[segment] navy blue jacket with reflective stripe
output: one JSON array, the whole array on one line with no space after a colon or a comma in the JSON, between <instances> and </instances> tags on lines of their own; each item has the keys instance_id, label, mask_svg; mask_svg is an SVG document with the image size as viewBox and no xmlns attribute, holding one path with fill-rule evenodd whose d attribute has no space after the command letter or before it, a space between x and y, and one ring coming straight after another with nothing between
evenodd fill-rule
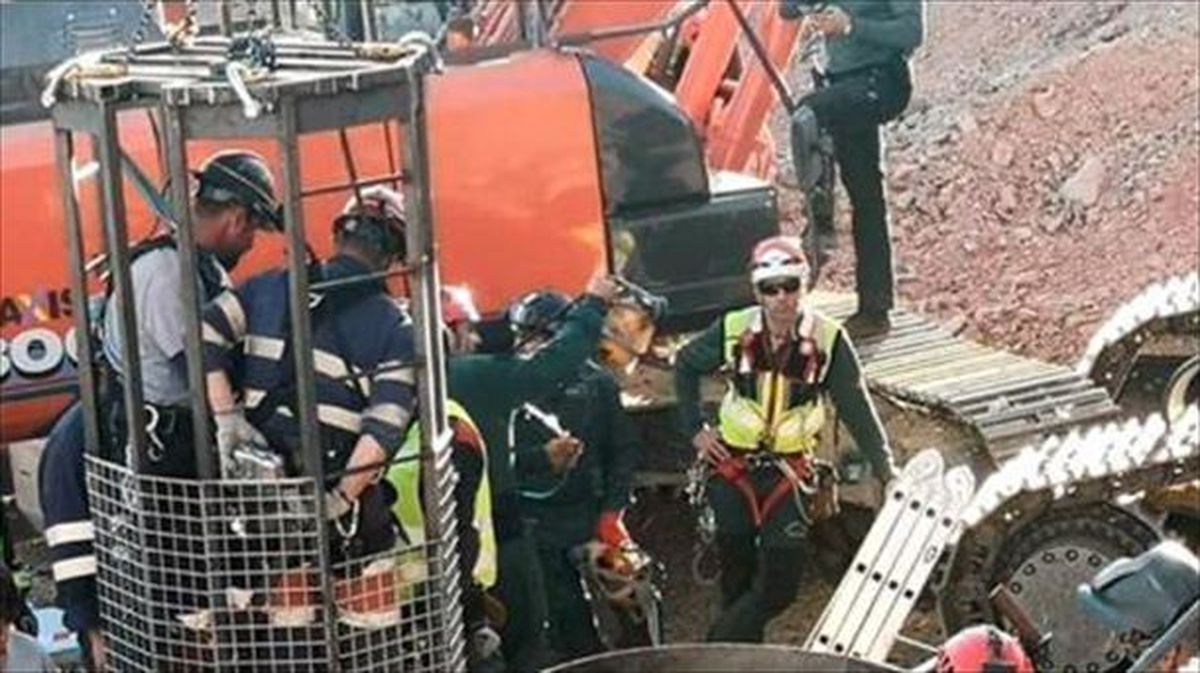
<instances>
[{"instance_id":1,"label":"navy blue jacket with reflective stripe","mask_svg":"<svg viewBox=\"0 0 1200 673\"><path fill-rule=\"evenodd\" d=\"M370 434L390 455L400 448L415 405L413 370L403 366L414 361L411 321L379 281L326 291L311 298L317 412L326 474L343 469L360 434ZM295 379L292 370L287 272L276 271L263 274L216 298L204 312L205 370L224 369L240 382L249 417L265 419L256 423L273 447L294 459L299 445L299 425L293 406ZM347 256L337 256L321 267L317 279L334 280L369 273L366 266ZM258 410L259 406L279 396L279 391L289 391L275 408ZM241 372L232 371L237 367L235 353L242 354Z\"/></svg>"}]
</instances>

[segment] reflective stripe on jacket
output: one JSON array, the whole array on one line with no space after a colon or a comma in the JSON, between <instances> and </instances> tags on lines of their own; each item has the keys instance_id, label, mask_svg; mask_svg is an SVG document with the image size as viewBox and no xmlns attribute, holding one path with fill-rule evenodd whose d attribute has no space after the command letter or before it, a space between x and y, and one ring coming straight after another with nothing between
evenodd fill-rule
<instances>
[{"instance_id":1,"label":"reflective stripe on jacket","mask_svg":"<svg viewBox=\"0 0 1200 673\"><path fill-rule=\"evenodd\" d=\"M825 422L825 383L839 331L837 323L812 310L806 310L797 322L793 343L782 355L772 352L761 308L757 306L726 313L723 319L724 361L731 375L730 383L719 409L719 432L723 441L732 448L748 451L766 450L782 454L813 451L817 445L818 435Z\"/></svg>"}]
</instances>

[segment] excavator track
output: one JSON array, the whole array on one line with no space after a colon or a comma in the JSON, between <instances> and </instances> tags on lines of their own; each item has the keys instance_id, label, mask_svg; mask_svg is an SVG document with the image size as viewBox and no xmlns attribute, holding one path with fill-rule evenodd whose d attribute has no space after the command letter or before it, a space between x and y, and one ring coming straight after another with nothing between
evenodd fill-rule
<instances>
[{"instance_id":1,"label":"excavator track","mask_svg":"<svg viewBox=\"0 0 1200 673\"><path fill-rule=\"evenodd\" d=\"M1195 392L1188 388L1195 379L1196 356L1200 356L1200 274L1192 273L1152 285L1117 310L1113 315L1094 335L1075 370L1107 388L1114 400L1124 403L1137 376L1139 362L1166 362L1172 371L1172 376L1177 382L1186 373L1192 378L1183 379L1179 394L1188 399L1175 399L1177 410L1182 402L1195 400ZM1172 385L1168 384L1163 406L1169 406Z\"/></svg>"},{"instance_id":2,"label":"excavator track","mask_svg":"<svg viewBox=\"0 0 1200 673\"><path fill-rule=\"evenodd\" d=\"M1082 361L1072 369L1003 353L948 335L944 329L903 311L895 315L891 332L875 339L856 340L870 387L878 394L934 410L967 427L990 473L964 515L965 531L934 576L942 621L949 633L972 623L1004 621L988 600L992 588L1005 584L1043 631L1054 635L1040 656L1041 670L1116 671L1145 644L1134 634L1113 634L1082 618L1075 608L1074 589L1110 560L1143 551L1160 539L1159 526L1135 509L1118 505L1167 486L1187 483L1200 474L1200 410L1196 404L1197 357L1200 352L1200 283L1193 274L1154 284L1118 309L1092 340ZM846 299L829 299L815 305L836 318L849 312ZM1166 362L1169 381L1137 380L1146 363L1161 369ZM1151 406L1136 403L1138 388L1154 387ZM1143 420L1130 414L1150 411Z\"/></svg>"},{"instance_id":3,"label":"excavator track","mask_svg":"<svg viewBox=\"0 0 1200 673\"><path fill-rule=\"evenodd\" d=\"M948 633L972 623L1003 621L989 602L990 590L1003 583L1016 595L1040 628L1053 633L1052 645L1040 654L1045 670L1113 671L1143 644L1131 634L1109 634L1074 612L1074 588L1113 558L1139 553L1161 539L1158 523L1129 506L1142 494L1194 480L1200 471L1200 415L1196 400L1197 356L1200 352L1200 284L1195 274L1154 284L1118 310L1092 340L1083 359L1073 368L1034 360L973 343L904 308L893 312L891 330L883 336L854 339L871 392L965 431L966 444L944 449L948 465L970 463L982 485L965 514L965 531L942 560L931 581L939 597L939 611ZM1169 366L1152 406L1127 405L1140 365L1148 361ZM808 299L811 306L836 319L846 318L856 308L853 296L817 293ZM669 385L652 386L662 393L649 408L669 405ZM676 451L656 474L670 473L662 468L690 457L686 449ZM647 401L644 388L633 395ZM1170 407L1169 424L1161 411Z\"/></svg>"},{"instance_id":4,"label":"excavator track","mask_svg":"<svg viewBox=\"0 0 1200 673\"><path fill-rule=\"evenodd\" d=\"M987 596L996 585L1007 585L1042 630L1054 636L1043 658L1052 665L1045 670L1110 670L1142 644L1131 634L1112 634L1085 620L1075 609L1074 588L1116 557L1134 555L1152 546L1160 537L1157 526L1132 509L1114 504L1134 500L1138 495L1166 485L1183 483L1194 478L1200 470L1200 407L1193 405L1170 425L1159 415L1098 425L1084 430L1079 428L1024 447L983 484L963 516L967 528L944 567L947 573L936 583L943 622L949 632L972 623L1000 621Z\"/></svg>"},{"instance_id":5,"label":"excavator track","mask_svg":"<svg viewBox=\"0 0 1200 673\"><path fill-rule=\"evenodd\" d=\"M1000 351L960 338L928 319L900 308L892 314L892 329L884 335L854 340L870 387L877 394L938 412L970 429L976 446L994 466L1002 463L1029 439L1067 428L1112 418L1121 411L1106 391L1077 370ZM843 295L814 295L812 306L835 319L846 318L855 309L854 297Z\"/></svg>"}]
</instances>

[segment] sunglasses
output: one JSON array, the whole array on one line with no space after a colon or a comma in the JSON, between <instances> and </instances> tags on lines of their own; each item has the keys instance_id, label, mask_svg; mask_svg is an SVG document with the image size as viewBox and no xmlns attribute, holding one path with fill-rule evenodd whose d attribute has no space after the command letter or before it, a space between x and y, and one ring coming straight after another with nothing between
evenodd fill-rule
<instances>
[{"instance_id":1,"label":"sunglasses","mask_svg":"<svg viewBox=\"0 0 1200 673\"><path fill-rule=\"evenodd\" d=\"M757 284L757 289L760 294L766 296L774 296L781 293L788 294L798 293L801 283L799 278L789 278L782 281L773 282L769 281L761 282Z\"/></svg>"}]
</instances>

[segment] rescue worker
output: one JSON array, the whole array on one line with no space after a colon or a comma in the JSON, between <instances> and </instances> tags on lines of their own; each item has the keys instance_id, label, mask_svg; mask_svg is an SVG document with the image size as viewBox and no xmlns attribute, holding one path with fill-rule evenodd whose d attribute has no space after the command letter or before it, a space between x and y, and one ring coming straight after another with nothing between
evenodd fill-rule
<instances>
[{"instance_id":1,"label":"rescue worker","mask_svg":"<svg viewBox=\"0 0 1200 673\"><path fill-rule=\"evenodd\" d=\"M618 383L610 372L591 359L580 365L574 377L527 403L534 406L532 413L517 413L513 420L514 450L523 511L531 522L544 578L549 614L549 641L554 654L562 660L579 658L602 650L573 553L580 546L596 540L615 552L633 544L621 520L631 499L631 482L637 454L637 441L632 424L621 406ZM555 335L570 300L557 292L544 291L527 294L512 306L508 315L520 355L529 356ZM542 412L554 415L564 433L558 434L535 417Z\"/></svg>"},{"instance_id":2,"label":"rescue worker","mask_svg":"<svg viewBox=\"0 0 1200 673\"><path fill-rule=\"evenodd\" d=\"M818 489L813 455L830 397L858 447L869 459L876 476L886 482L895 472L884 431L867 394L855 349L842 328L832 320L802 306L803 280L809 272L797 238L778 236L763 240L754 248L749 271L758 305L725 314L678 352L676 363L676 390L682 427L701 459L711 465L714 473L706 482L708 497L716 516L716 544L721 567L721 614L708 632L708 640L761 642L766 624L786 608L795 598L806 558L805 544L811 516L807 495ZM728 390L721 402L716 429L701 421L699 393L700 378L719 369L728 377Z\"/></svg>"},{"instance_id":3,"label":"rescue worker","mask_svg":"<svg viewBox=\"0 0 1200 673\"><path fill-rule=\"evenodd\" d=\"M488 448L488 468L493 496L493 517L498 547L499 574L496 594L507 609L507 622L502 632L504 659L510 671L536 671L547 663L547 610L541 570L533 540L523 516L507 442L507 429L511 413L526 401L544 396L572 377L596 349L609 303L620 290L613 279L597 274L588 284L586 291L565 312L556 335L533 353L519 354L513 352L464 355L453 358L448 370L449 394L471 412Z\"/></svg>"},{"instance_id":4,"label":"rescue worker","mask_svg":"<svg viewBox=\"0 0 1200 673\"><path fill-rule=\"evenodd\" d=\"M469 667L472 671L491 670L499 666L499 637L487 622L484 606L484 592L495 585L497 572L496 543L491 511L491 491L487 471L487 451L482 435L468 411L453 399L447 399L447 415L452 435L452 461L458 476L455 493L460 580L464 618L470 638L468 644ZM414 421L394 464L388 469L387 478L399 495L393 509L404 531L408 546L419 546L425 543L425 520L420 497L420 426ZM464 287L446 286L442 288L442 321L448 354L452 355L473 353L480 339L473 325L480 319L469 289ZM451 359L447 366L453 368L455 361Z\"/></svg>"},{"instance_id":5,"label":"rescue worker","mask_svg":"<svg viewBox=\"0 0 1200 673\"><path fill-rule=\"evenodd\" d=\"M311 269L312 282L339 281L343 283L313 293L310 299L317 418L321 451L324 459L326 516L330 519L331 559L336 564L392 549L397 535L391 508L395 495L389 484L380 481L383 466L401 446L415 406L412 329L409 318L389 294L381 273L405 257L403 206L399 193L377 186L352 199L333 223L334 257ZM287 272L273 270L217 297L204 312L204 345L209 400L223 472L232 471L238 449L247 445L265 446L283 458L288 473L297 474L300 443ZM352 614L343 605L338 617L354 625L373 616ZM235 393L230 377L237 373L241 389ZM233 358L238 350L244 355L240 368Z\"/></svg>"},{"instance_id":6,"label":"rescue worker","mask_svg":"<svg viewBox=\"0 0 1200 673\"><path fill-rule=\"evenodd\" d=\"M831 3L816 3L811 0L781 0L781 14L786 18L805 18L804 33L814 32L825 39L827 61L813 70L816 90L800 99L791 120L792 152L797 176L809 202L809 211L823 248L814 262L820 265L827 250L834 244L832 197L833 176L823 174L833 166L826 156L832 152L852 207L852 227L856 256L856 287L859 311L846 322L846 329L858 336L879 333L890 328L889 312L894 302L892 254L882 169L883 145L881 126L899 116L910 102L912 87L909 59L924 40L924 0L841 0Z\"/></svg>"},{"instance_id":7,"label":"rescue worker","mask_svg":"<svg viewBox=\"0 0 1200 673\"><path fill-rule=\"evenodd\" d=\"M148 239L130 250L130 273L137 314L139 357L146 406L155 410L159 422L151 429L151 451L142 464L150 474L184 477L196 474L185 357L180 261L174 240L167 235ZM85 483L83 412L77 403L64 412L48 436L39 467L39 490L59 605L65 610L64 623L78 634L88 659L99 669L104 660L95 584L96 561L92 547L94 536ZM206 302L228 286L228 273L251 247L258 229L277 231L281 226L273 179L267 165L256 153L231 149L209 157L195 175L197 181L191 204L201 296ZM126 367L122 360L116 296L107 298L102 326L103 386L100 403L102 454L124 465L125 424L120 379Z\"/></svg>"}]
</instances>

